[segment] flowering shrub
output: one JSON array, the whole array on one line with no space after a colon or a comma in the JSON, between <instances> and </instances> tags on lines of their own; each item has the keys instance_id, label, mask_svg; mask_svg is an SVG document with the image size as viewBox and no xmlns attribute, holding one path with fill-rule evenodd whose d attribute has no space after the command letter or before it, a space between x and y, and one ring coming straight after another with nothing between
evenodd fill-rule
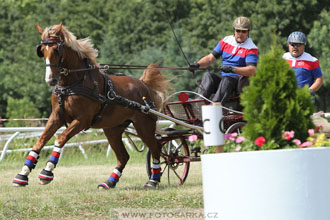
<instances>
[{"instance_id":1,"label":"flowering shrub","mask_svg":"<svg viewBox=\"0 0 330 220\"><path fill-rule=\"evenodd\" d=\"M295 138L295 131L284 131L282 134L282 141L276 144L274 140L267 140L262 136L258 137L254 140L249 140L242 136L239 136L237 133L225 134L225 141L226 139L225 148L225 152L232 152L262 150L279 149L294 148L317 147L330 146L330 142L329 141L324 134L319 132L322 127L318 127L315 129L308 129L308 138L304 143L300 140Z\"/></svg>"},{"instance_id":2,"label":"flowering shrub","mask_svg":"<svg viewBox=\"0 0 330 220\"><path fill-rule=\"evenodd\" d=\"M190 150L194 149L198 149L199 148L201 150L205 150L200 148L202 147L200 146L203 146L203 143L202 136L200 136L193 134L194 135L190 135L188 138L189 143L190 141L190 145L191 149Z\"/></svg>"}]
</instances>

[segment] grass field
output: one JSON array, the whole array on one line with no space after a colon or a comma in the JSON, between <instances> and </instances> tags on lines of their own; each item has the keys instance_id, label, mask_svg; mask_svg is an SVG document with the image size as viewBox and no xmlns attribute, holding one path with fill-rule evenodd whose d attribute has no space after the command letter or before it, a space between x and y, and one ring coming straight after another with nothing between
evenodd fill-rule
<instances>
[{"instance_id":1,"label":"grass field","mask_svg":"<svg viewBox=\"0 0 330 220\"><path fill-rule=\"evenodd\" d=\"M44 186L38 184L38 174L44 168L50 152L42 154L37 166L29 176L29 186L18 188L12 186L12 180L21 169L25 159L26 155L9 155L4 161L0 162L0 219L203 219L203 202L201 168L201 163L192 163L187 180L183 186L168 185L165 176L157 190L143 189L144 183L148 180L145 168L145 153L129 152L131 157L116 188L106 191L97 189L97 185L106 180L114 168L116 163L113 151L107 159L104 152L92 148L86 150L89 159L84 159L80 152L75 149L65 150L63 156L54 172L55 177L52 183Z\"/></svg>"}]
</instances>

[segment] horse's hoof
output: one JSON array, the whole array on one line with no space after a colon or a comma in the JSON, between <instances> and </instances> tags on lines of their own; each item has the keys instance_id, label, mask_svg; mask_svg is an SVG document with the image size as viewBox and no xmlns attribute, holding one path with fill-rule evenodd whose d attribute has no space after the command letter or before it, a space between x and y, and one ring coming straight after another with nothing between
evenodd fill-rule
<instances>
[{"instance_id":1,"label":"horse's hoof","mask_svg":"<svg viewBox=\"0 0 330 220\"><path fill-rule=\"evenodd\" d=\"M27 185L28 185L28 177L26 175L16 174L18 175L14 178L13 182L13 186L18 187L23 187Z\"/></svg>"},{"instance_id":2,"label":"horse's hoof","mask_svg":"<svg viewBox=\"0 0 330 220\"><path fill-rule=\"evenodd\" d=\"M101 190L109 190L111 188L115 188L116 183L112 181L109 181L102 183L98 185L98 189Z\"/></svg>"},{"instance_id":3,"label":"horse's hoof","mask_svg":"<svg viewBox=\"0 0 330 220\"><path fill-rule=\"evenodd\" d=\"M39 184L44 185L49 184L54 178L54 174L50 171L48 171L44 169L40 172L39 176L39 180L40 178Z\"/></svg>"},{"instance_id":4,"label":"horse's hoof","mask_svg":"<svg viewBox=\"0 0 330 220\"><path fill-rule=\"evenodd\" d=\"M40 185L46 185L50 183L52 181L40 179L39 182Z\"/></svg>"},{"instance_id":5,"label":"horse's hoof","mask_svg":"<svg viewBox=\"0 0 330 220\"><path fill-rule=\"evenodd\" d=\"M12 186L17 187L25 187L26 185L15 183L13 182Z\"/></svg>"},{"instance_id":6,"label":"horse's hoof","mask_svg":"<svg viewBox=\"0 0 330 220\"><path fill-rule=\"evenodd\" d=\"M98 189L101 190L109 190L110 188L106 183L102 183L98 185Z\"/></svg>"},{"instance_id":7,"label":"horse's hoof","mask_svg":"<svg viewBox=\"0 0 330 220\"><path fill-rule=\"evenodd\" d=\"M159 185L159 181L153 180L152 179L148 181L144 186L144 188L154 189L158 187Z\"/></svg>"}]
</instances>

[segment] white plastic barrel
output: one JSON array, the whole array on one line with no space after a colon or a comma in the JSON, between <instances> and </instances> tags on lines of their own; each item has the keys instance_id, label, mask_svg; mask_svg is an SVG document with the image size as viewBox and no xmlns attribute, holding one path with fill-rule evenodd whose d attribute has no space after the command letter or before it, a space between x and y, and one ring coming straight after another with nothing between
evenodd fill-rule
<instances>
[{"instance_id":1,"label":"white plastic barrel","mask_svg":"<svg viewBox=\"0 0 330 220\"><path fill-rule=\"evenodd\" d=\"M224 135L220 130L219 125L220 127L220 121L222 118L222 108L220 103L214 103L216 104L208 105L203 105L202 108L202 116L204 132L203 134L204 146L212 146L223 145L224 143Z\"/></svg>"}]
</instances>

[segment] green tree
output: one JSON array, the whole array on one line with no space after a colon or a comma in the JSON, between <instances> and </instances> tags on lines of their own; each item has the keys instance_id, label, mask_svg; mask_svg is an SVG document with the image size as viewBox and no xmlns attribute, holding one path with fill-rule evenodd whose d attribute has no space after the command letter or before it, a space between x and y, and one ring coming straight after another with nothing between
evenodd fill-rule
<instances>
[{"instance_id":1,"label":"green tree","mask_svg":"<svg viewBox=\"0 0 330 220\"><path fill-rule=\"evenodd\" d=\"M25 97L21 99L16 99L9 97L8 99L7 112L7 116L12 119L15 118L33 118L40 117L40 114L37 108L34 103L30 101L27 97ZM6 123L6 126L11 127L17 127L29 125L31 124L31 122L19 121L10 121Z\"/></svg>"},{"instance_id":2,"label":"green tree","mask_svg":"<svg viewBox=\"0 0 330 220\"><path fill-rule=\"evenodd\" d=\"M329 39L330 33L330 10L323 10L320 15L320 19L314 21L312 30L308 36L308 44L310 44L310 47L314 49L316 55L319 59L320 64L323 75L323 85L318 93L319 98L318 101L320 102L319 107L321 110L325 111L329 110L330 100L330 43Z\"/></svg>"},{"instance_id":3,"label":"green tree","mask_svg":"<svg viewBox=\"0 0 330 220\"><path fill-rule=\"evenodd\" d=\"M306 49L320 58L320 62L325 78L325 83L319 94L320 105L324 110L330 103L328 99L328 63L328 44L329 16L330 6L327 0L276 1L268 0L263 1L219 0L166 0L162 1L152 0L57 0L2 0L0 4L0 66L0 117L6 117L6 107L9 96L18 99L26 97L38 106L39 111L45 117L51 112L50 101L51 90L44 82L45 63L35 55L35 45L40 43L40 37L35 28L36 22L43 27L58 24L61 20L79 39L90 36L95 46L99 51L98 62L103 63L145 65L160 61L163 65L170 66L188 67L173 36L169 23L173 25L179 41L185 54L190 62L196 61L203 56L211 52L221 38L233 33L232 22L236 16L249 16L253 25L250 35L259 48L259 54L263 54L270 49L271 33L280 33L280 45L284 46L288 35L293 31L299 30L308 35L309 43ZM196 91L197 87L193 81L200 80L203 72L197 72L195 80L189 71L165 71L166 75L172 79L176 90L191 90ZM142 71L126 71L119 71L140 76Z\"/></svg>"}]
</instances>

